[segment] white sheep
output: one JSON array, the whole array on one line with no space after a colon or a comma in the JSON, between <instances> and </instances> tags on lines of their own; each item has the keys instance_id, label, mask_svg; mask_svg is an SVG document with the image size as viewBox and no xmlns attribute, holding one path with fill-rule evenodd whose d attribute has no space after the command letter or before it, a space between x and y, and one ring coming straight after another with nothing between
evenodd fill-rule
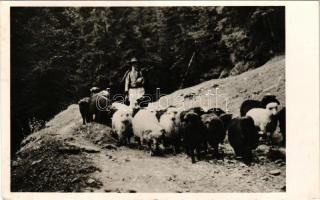
<instances>
[{"instance_id":1,"label":"white sheep","mask_svg":"<svg viewBox=\"0 0 320 200\"><path fill-rule=\"evenodd\" d=\"M133 109L128 106L124 104L118 102L114 102L113 104L112 102L110 109L114 109L115 111L120 110L126 110L133 111L131 110Z\"/></svg>"},{"instance_id":2,"label":"white sheep","mask_svg":"<svg viewBox=\"0 0 320 200\"><path fill-rule=\"evenodd\" d=\"M165 132L165 141L166 145L173 145L174 147L174 153L176 153L179 151L180 141L180 128L181 124L180 117L180 112L178 109L169 107L161 116L160 119L160 125L164 128Z\"/></svg>"},{"instance_id":3,"label":"white sheep","mask_svg":"<svg viewBox=\"0 0 320 200\"><path fill-rule=\"evenodd\" d=\"M117 111L113 114L112 119L112 127L113 131L117 134L119 140L119 144L130 144L130 139L132 135L133 137L132 126L132 113L133 111L128 106L121 104L122 105L117 104Z\"/></svg>"},{"instance_id":4,"label":"white sheep","mask_svg":"<svg viewBox=\"0 0 320 200\"><path fill-rule=\"evenodd\" d=\"M261 130L259 132L260 135L270 137L275 130L275 129L277 125L277 121L272 111L268 109L260 108L254 108L250 110L249 110L246 115L247 116L251 117L254 121L254 125Z\"/></svg>"},{"instance_id":5,"label":"white sheep","mask_svg":"<svg viewBox=\"0 0 320 200\"><path fill-rule=\"evenodd\" d=\"M132 125L134 136L139 139L141 145L147 144L150 150L150 155L154 155L154 153L158 151L161 143L164 136L165 131L164 130L161 126L155 114L156 113L151 110L147 109L140 109L133 118L132 121Z\"/></svg>"}]
</instances>

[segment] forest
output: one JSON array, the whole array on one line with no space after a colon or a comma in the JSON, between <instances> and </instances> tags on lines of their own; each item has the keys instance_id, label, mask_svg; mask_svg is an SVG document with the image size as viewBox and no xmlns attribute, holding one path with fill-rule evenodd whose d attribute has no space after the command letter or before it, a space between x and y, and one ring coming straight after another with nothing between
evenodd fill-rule
<instances>
[{"instance_id":1,"label":"forest","mask_svg":"<svg viewBox=\"0 0 320 200\"><path fill-rule=\"evenodd\" d=\"M11 12L11 146L12 154L16 151L22 138L41 127L57 113L81 98L89 95L89 89L94 86L104 89L109 87L112 93L123 93L124 85L121 81L128 67L129 58L135 57L139 59L146 82L146 89L149 94L155 93L155 88L161 88L161 92L167 94L178 89L194 85L207 80L236 75L262 65L276 55L284 54L285 48L285 7L94 7L28 7L12 7ZM189 68L187 67L193 54L194 56Z\"/></svg>"}]
</instances>

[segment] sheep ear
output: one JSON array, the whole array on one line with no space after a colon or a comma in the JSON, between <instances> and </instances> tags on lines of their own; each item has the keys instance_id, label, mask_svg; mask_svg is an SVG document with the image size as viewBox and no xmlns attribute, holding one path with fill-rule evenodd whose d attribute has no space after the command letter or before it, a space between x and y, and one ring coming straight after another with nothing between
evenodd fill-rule
<instances>
[{"instance_id":1,"label":"sheep ear","mask_svg":"<svg viewBox=\"0 0 320 200\"><path fill-rule=\"evenodd\" d=\"M168 110L166 109L162 109L164 110L160 110L156 111L156 116L158 120L159 120L162 115Z\"/></svg>"},{"instance_id":2,"label":"sheep ear","mask_svg":"<svg viewBox=\"0 0 320 200\"><path fill-rule=\"evenodd\" d=\"M132 111L132 117L134 117L138 112L141 108L142 107L134 107Z\"/></svg>"},{"instance_id":3,"label":"sheep ear","mask_svg":"<svg viewBox=\"0 0 320 200\"><path fill-rule=\"evenodd\" d=\"M182 111L180 114L180 116L179 116L181 121L183 121L185 113L186 113L186 111Z\"/></svg>"}]
</instances>

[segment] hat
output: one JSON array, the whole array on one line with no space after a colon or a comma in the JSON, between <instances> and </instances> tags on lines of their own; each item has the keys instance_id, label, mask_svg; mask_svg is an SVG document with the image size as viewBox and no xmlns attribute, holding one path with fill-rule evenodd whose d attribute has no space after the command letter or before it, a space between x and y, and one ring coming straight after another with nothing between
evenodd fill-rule
<instances>
[{"instance_id":1,"label":"hat","mask_svg":"<svg viewBox=\"0 0 320 200\"><path fill-rule=\"evenodd\" d=\"M100 88L94 86L94 88L93 86L90 90L90 92L95 93L99 92Z\"/></svg>"},{"instance_id":2,"label":"hat","mask_svg":"<svg viewBox=\"0 0 320 200\"><path fill-rule=\"evenodd\" d=\"M129 61L129 63L138 63L138 62L137 58L134 57L130 59L132 60Z\"/></svg>"}]
</instances>

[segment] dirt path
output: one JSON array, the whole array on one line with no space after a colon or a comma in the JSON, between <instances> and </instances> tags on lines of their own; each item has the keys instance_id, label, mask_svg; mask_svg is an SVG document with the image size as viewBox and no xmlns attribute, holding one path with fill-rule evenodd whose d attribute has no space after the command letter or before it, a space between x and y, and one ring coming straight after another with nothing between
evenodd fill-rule
<instances>
[{"instance_id":1,"label":"dirt path","mask_svg":"<svg viewBox=\"0 0 320 200\"><path fill-rule=\"evenodd\" d=\"M283 190L285 185L285 166L282 164L277 164L267 161L262 161L249 167L234 159L232 155L228 155L223 161L209 160L200 161L195 164L191 164L190 159L186 158L185 154L180 154L176 156L169 155L165 157L152 157L145 151L130 149L126 147L122 147L116 150L104 150L99 153L92 155L98 168L101 169L101 172L95 172L94 177L103 183L103 187L96 192L279 192ZM270 170L279 169L281 174L277 176L269 174Z\"/></svg>"}]
</instances>

